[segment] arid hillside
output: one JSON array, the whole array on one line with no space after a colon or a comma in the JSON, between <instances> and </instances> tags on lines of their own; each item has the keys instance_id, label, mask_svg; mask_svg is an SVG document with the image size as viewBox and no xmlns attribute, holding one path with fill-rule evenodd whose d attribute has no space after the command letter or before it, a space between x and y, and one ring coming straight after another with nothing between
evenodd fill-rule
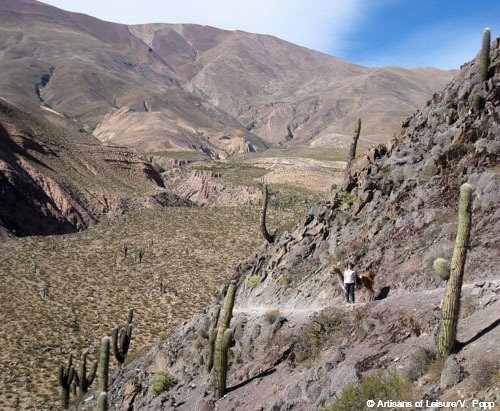
<instances>
[{"instance_id":1,"label":"arid hillside","mask_svg":"<svg viewBox=\"0 0 500 411\"><path fill-rule=\"evenodd\" d=\"M271 37L238 31L232 32L203 26L158 24L129 26L102 21L85 15L67 12L33 0L0 0L0 68L4 74L0 80L0 97L31 113L76 130L85 130L100 140L148 151L179 148L201 151L216 157L286 145L311 144L331 147L345 142L346 135L350 135L356 117L363 117L363 139L387 142L403 119L423 103L452 78L453 72L429 68L405 69L398 67L369 68L360 66Z\"/></svg>"},{"instance_id":2,"label":"arid hillside","mask_svg":"<svg viewBox=\"0 0 500 411\"><path fill-rule=\"evenodd\" d=\"M462 401L472 409L474 399L498 404L500 373L499 355L500 257L498 251L500 219L500 181L499 177L500 133L500 41L497 37L492 43L486 81L480 78L480 56L463 67L456 78L403 123L395 139L367 150L349 169L333 197L310 208L298 224L284 232L253 257L239 264L231 280L236 287L233 313L230 323L229 359L226 395L219 399L214 392L213 369L206 366L211 352L211 324L228 316L219 313L229 284L221 287L214 305L171 333L163 344L153 348L114 375L109 400L114 409L211 409L310 410L325 406L329 409L368 409L365 401L379 395L386 400L423 400L425 404ZM438 256L450 260L457 231L457 205L460 186L466 182L473 187L471 235L467 255L456 346L451 356L443 358L436 351L436 338L446 282L434 273L432 263ZM358 293L355 305L346 306L338 280L329 273L336 267L343 269L348 261L353 261L358 271L375 271L374 294ZM176 381L158 393L155 375L171 375ZM363 403L353 407L358 395L366 395Z\"/></svg>"}]
</instances>

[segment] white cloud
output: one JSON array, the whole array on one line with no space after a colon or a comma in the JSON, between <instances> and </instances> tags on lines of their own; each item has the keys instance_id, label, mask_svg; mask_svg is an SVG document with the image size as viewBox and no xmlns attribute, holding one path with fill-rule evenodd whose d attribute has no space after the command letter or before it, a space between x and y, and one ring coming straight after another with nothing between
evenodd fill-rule
<instances>
[{"instance_id":1,"label":"white cloud","mask_svg":"<svg viewBox=\"0 0 500 411\"><path fill-rule=\"evenodd\" d=\"M360 18L363 0L253 0L249 1L233 0L128 0L114 1L88 0L84 2L80 0L49 0L45 2L66 10L82 12L105 20L129 24L158 22L173 23L192 23L213 26L230 30L240 30L263 34L270 34L285 40L317 50L328 50L333 53L342 48L345 36Z\"/></svg>"}]
</instances>

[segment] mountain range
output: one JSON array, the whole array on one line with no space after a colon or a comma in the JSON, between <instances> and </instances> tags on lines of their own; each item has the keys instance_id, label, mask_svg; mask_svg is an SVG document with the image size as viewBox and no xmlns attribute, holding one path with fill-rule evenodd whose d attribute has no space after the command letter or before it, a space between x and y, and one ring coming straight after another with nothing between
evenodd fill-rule
<instances>
[{"instance_id":1,"label":"mountain range","mask_svg":"<svg viewBox=\"0 0 500 411\"><path fill-rule=\"evenodd\" d=\"M32 0L0 0L0 68L4 74L0 80L0 97L28 112L79 132L80 141L106 142L151 152L169 149L202 151L214 157L226 157L235 153L298 145L318 147L347 146L356 116L363 119L362 138L372 141L387 141L397 129L399 123L451 79L455 71L444 71L432 68L364 67L269 36L189 24L151 24L130 26L103 21L86 15L69 12Z\"/></svg>"}]
</instances>

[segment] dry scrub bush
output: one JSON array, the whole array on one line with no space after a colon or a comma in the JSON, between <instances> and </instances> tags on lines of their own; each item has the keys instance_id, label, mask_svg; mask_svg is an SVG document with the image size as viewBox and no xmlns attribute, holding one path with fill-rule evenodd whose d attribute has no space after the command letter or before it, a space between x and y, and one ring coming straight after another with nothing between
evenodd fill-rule
<instances>
[{"instance_id":1,"label":"dry scrub bush","mask_svg":"<svg viewBox=\"0 0 500 411\"><path fill-rule=\"evenodd\" d=\"M498 381L500 377L500 360L497 358L492 358L484 356L474 362L470 370L471 379L475 389L480 390L486 389L493 386L498 386Z\"/></svg>"},{"instance_id":2,"label":"dry scrub bush","mask_svg":"<svg viewBox=\"0 0 500 411\"><path fill-rule=\"evenodd\" d=\"M177 384L176 378L165 371L160 371L152 376L149 391L151 397L155 397L165 391L167 391L172 388Z\"/></svg>"},{"instance_id":3,"label":"dry scrub bush","mask_svg":"<svg viewBox=\"0 0 500 411\"><path fill-rule=\"evenodd\" d=\"M274 324L280 314L280 310L276 308L275 309L271 309L266 312L264 316L265 320L270 324Z\"/></svg>"},{"instance_id":4,"label":"dry scrub bush","mask_svg":"<svg viewBox=\"0 0 500 411\"><path fill-rule=\"evenodd\" d=\"M429 365L432 361L436 359L437 353L433 350L427 347L420 347L409 359L408 363L403 372L403 375L411 381L416 381L427 372Z\"/></svg>"},{"instance_id":5,"label":"dry scrub bush","mask_svg":"<svg viewBox=\"0 0 500 411\"><path fill-rule=\"evenodd\" d=\"M297 361L302 361L308 358L313 358L317 356L321 350L331 344L338 344L343 337L350 335L354 320L352 314L344 312L337 308L324 310L315 316L307 323L303 326L298 334L294 347L294 350Z\"/></svg>"},{"instance_id":6,"label":"dry scrub bush","mask_svg":"<svg viewBox=\"0 0 500 411\"><path fill-rule=\"evenodd\" d=\"M374 408L367 408L367 400L374 400L376 405L380 401L413 401L414 397L413 389L413 385L407 378L398 376L396 371L379 371L371 375L363 377L360 384L351 383L347 388L342 391L341 395L334 398L332 403L323 410L332 411L359 410L370 410ZM388 408L382 407L377 407L377 409L391 409L392 407Z\"/></svg>"},{"instance_id":7,"label":"dry scrub bush","mask_svg":"<svg viewBox=\"0 0 500 411\"><path fill-rule=\"evenodd\" d=\"M427 374L431 382L438 383L440 382L442 370L443 370L446 359L446 358L437 355L436 359L432 360L429 364L427 370Z\"/></svg>"},{"instance_id":8,"label":"dry scrub bush","mask_svg":"<svg viewBox=\"0 0 500 411\"><path fill-rule=\"evenodd\" d=\"M259 282L260 279L259 276L255 276L257 275L250 277L248 281L248 286L253 289L254 288L256 287Z\"/></svg>"}]
</instances>

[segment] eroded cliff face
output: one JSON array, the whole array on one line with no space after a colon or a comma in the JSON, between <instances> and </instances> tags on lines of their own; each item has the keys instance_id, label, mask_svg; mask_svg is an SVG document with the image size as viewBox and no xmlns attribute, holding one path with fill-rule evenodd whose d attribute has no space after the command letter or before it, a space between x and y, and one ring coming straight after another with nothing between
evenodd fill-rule
<instances>
[{"instance_id":1,"label":"eroded cliff face","mask_svg":"<svg viewBox=\"0 0 500 411\"><path fill-rule=\"evenodd\" d=\"M433 273L431 263L437 257L450 258L456 231L458 189L463 182L470 182L475 190L471 242L465 269L464 301L471 308L459 325L459 338L469 339L492 320L500 302L498 241L500 186L499 169L500 137L500 50L498 38L491 46L490 80L480 82L479 58L463 66L457 78L402 124L398 136L391 143L372 147L353 164L331 200L318 204L289 232L284 232L274 244L268 245L256 256L238 266L233 279L238 285L232 323L236 342L230 362L228 387L233 387L226 398L215 402L210 376L200 360L208 348L207 329L214 307L173 331L166 342L119 371L111 388L111 399L114 406L130 409L154 409L174 407L181 409L233 409L238 406L262 409L313 409L342 390L345 381L355 381L367 370L384 369L398 362L403 370L417 346L427 344L438 319L444 283ZM375 270L375 300L368 302L370 296L360 293L357 298L361 303L354 312L344 309L342 291L330 273L333 267L343 267L351 260L358 271ZM320 335L329 321L337 321L330 335L323 353L304 366L303 345L316 343L312 338L301 342L308 327L318 327L311 335ZM153 399L148 394L149 381L160 359L167 370L178 377L179 385ZM427 398L444 398L469 392L466 383L459 385L442 383L440 387L432 387L423 382L421 395ZM472 358L491 348L498 332L461 352L454 360L469 366ZM227 286L223 286L215 302L221 304Z\"/></svg>"},{"instance_id":2,"label":"eroded cliff face","mask_svg":"<svg viewBox=\"0 0 500 411\"><path fill-rule=\"evenodd\" d=\"M165 191L162 177L151 163L141 159L135 154L123 148L88 144L77 144L64 137L68 130L61 129L27 114L0 100L0 224L3 228L1 236L5 237L10 233L18 236L33 235L63 234L83 230L95 224L101 218L112 218L125 212L140 208L163 207L169 205L193 205L191 203Z\"/></svg>"},{"instance_id":3,"label":"eroded cliff face","mask_svg":"<svg viewBox=\"0 0 500 411\"><path fill-rule=\"evenodd\" d=\"M0 123L0 168L1 188L0 217L5 228L19 235L68 233L87 228L96 222L95 218L85 210L83 206L65 190L52 178L45 175L31 164L29 159L34 160L27 150L36 149L40 154L55 155L47 149L20 135L15 135L15 129L10 126L10 132ZM43 163L39 163L42 169L47 167Z\"/></svg>"}]
</instances>

